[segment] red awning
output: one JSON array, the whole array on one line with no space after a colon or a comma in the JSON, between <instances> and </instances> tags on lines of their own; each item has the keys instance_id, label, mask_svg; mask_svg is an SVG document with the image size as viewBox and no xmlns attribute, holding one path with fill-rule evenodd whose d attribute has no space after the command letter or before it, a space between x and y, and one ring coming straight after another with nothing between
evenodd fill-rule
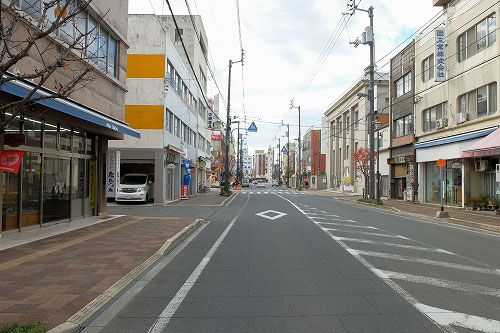
<instances>
[{"instance_id":1,"label":"red awning","mask_svg":"<svg viewBox=\"0 0 500 333\"><path fill-rule=\"evenodd\" d=\"M467 150L464 151L462 155L463 158L480 157L487 156L500 155L500 127L493 132L488 135L472 146Z\"/></svg>"}]
</instances>

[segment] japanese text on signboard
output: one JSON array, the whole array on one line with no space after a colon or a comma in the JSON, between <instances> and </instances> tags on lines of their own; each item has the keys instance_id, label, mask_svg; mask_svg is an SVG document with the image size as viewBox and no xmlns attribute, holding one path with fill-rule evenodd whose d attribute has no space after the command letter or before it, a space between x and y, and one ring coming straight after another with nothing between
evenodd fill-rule
<instances>
[{"instance_id":1,"label":"japanese text on signboard","mask_svg":"<svg viewBox=\"0 0 500 333\"><path fill-rule=\"evenodd\" d=\"M445 27L437 27L435 30L435 47L436 71L435 81L446 81L446 53L445 44L446 46L445 37Z\"/></svg>"}]
</instances>

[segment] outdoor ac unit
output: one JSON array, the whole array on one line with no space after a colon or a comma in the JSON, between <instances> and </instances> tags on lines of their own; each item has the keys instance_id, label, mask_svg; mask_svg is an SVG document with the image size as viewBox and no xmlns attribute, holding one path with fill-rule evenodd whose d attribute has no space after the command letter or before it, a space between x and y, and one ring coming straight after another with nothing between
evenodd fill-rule
<instances>
[{"instance_id":1,"label":"outdoor ac unit","mask_svg":"<svg viewBox=\"0 0 500 333\"><path fill-rule=\"evenodd\" d=\"M475 162L475 171L480 172L486 171L488 168L489 167L488 160L480 160Z\"/></svg>"},{"instance_id":2,"label":"outdoor ac unit","mask_svg":"<svg viewBox=\"0 0 500 333\"><path fill-rule=\"evenodd\" d=\"M448 124L448 119L446 118L439 118L441 119L437 119L436 124L438 129L445 128Z\"/></svg>"},{"instance_id":3,"label":"outdoor ac unit","mask_svg":"<svg viewBox=\"0 0 500 333\"><path fill-rule=\"evenodd\" d=\"M457 113L456 116L456 122L457 124L462 123L466 120L466 118L464 114L462 113Z\"/></svg>"}]
</instances>

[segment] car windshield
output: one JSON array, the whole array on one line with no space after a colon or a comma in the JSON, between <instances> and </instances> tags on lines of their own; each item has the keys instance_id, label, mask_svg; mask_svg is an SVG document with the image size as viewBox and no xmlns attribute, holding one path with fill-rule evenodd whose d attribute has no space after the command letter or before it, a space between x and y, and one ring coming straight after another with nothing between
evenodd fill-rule
<instances>
[{"instance_id":1,"label":"car windshield","mask_svg":"<svg viewBox=\"0 0 500 333\"><path fill-rule=\"evenodd\" d=\"M147 176L141 175L127 175L123 176L120 182L121 184L128 185L140 185L145 184L147 180Z\"/></svg>"}]
</instances>

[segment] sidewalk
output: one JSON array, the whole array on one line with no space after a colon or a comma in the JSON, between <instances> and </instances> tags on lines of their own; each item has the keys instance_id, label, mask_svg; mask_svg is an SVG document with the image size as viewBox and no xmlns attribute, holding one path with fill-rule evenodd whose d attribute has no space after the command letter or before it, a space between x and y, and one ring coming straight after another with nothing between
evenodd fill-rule
<instances>
[{"instance_id":1,"label":"sidewalk","mask_svg":"<svg viewBox=\"0 0 500 333\"><path fill-rule=\"evenodd\" d=\"M196 195L189 197L189 199L179 200L165 204L168 206L220 206L224 205L227 200L233 196L220 196L220 189L216 188L217 189L212 189L208 192L204 193L200 193ZM233 191L234 195L237 191Z\"/></svg>"},{"instance_id":2,"label":"sidewalk","mask_svg":"<svg viewBox=\"0 0 500 333\"><path fill-rule=\"evenodd\" d=\"M0 328L9 323L17 322L24 323L29 320L39 321L47 328L52 328L73 317L72 322L76 327L90 316L146 269L198 226L202 221L189 218L167 218L118 216L108 218L105 222L70 231L0 251ZM15 242L15 234L4 234L0 242ZM56 225L41 229L56 228L60 225Z\"/></svg>"},{"instance_id":3,"label":"sidewalk","mask_svg":"<svg viewBox=\"0 0 500 333\"><path fill-rule=\"evenodd\" d=\"M492 231L500 232L500 215L496 215L495 212L487 211L470 211L456 207L445 207L445 211L449 213L450 218L435 219L441 221L469 226ZM376 206L381 208L390 209L404 213L420 215L432 218L435 218L437 211L441 209L439 205L423 203L415 203L397 200L383 200L384 205L382 207ZM357 201L361 196L327 190L306 190L307 193L324 196L334 197L342 200L355 202L358 204L364 204Z\"/></svg>"}]
</instances>

